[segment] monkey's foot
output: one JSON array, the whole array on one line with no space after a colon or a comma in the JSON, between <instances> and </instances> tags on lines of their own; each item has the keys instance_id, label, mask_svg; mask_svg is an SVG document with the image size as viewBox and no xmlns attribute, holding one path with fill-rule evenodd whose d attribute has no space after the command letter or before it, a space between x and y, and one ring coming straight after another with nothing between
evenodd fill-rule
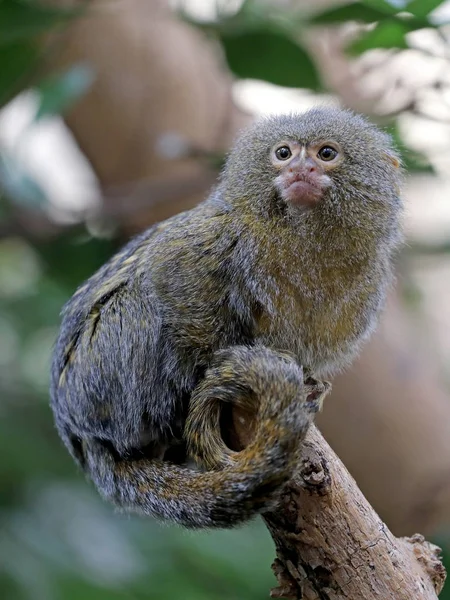
<instances>
[{"instance_id":1,"label":"monkey's foot","mask_svg":"<svg viewBox=\"0 0 450 600\"><path fill-rule=\"evenodd\" d=\"M308 377L304 381L304 386L306 394L306 402L310 407L312 412L317 412L321 411L323 406L323 402L325 398L331 390L332 387L330 382L326 381L321 381L317 380L310 376L306 376Z\"/></svg>"}]
</instances>

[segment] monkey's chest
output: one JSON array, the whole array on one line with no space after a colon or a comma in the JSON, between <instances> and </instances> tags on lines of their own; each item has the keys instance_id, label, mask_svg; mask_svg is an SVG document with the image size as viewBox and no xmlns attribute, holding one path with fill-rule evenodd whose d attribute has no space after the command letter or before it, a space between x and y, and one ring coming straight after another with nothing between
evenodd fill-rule
<instances>
[{"instance_id":1,"label":"monkey's chest","mask_svg":"<svg viewBox=\"0 0 450 600\"><path fill-rule=\"evenodd\" d=\"M304 280L296 284L288 281L283 281L271 290L267 287L264 294L266 302L257 319L258 338L264 343L273 347L293 352L301 363L319 375L330 374L348 364L357 351L360 344L372 329L380 302L380 289L368 279L354 282L350 286L347 282L336 279L332 285L324 281L317 280L314 285Z\"/></svg>"}]
</instances>

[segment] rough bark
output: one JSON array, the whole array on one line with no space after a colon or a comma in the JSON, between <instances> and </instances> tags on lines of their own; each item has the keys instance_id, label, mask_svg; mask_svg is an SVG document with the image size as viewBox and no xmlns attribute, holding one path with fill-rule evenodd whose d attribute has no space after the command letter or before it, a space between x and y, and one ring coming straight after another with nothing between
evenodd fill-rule
<instances>
[{"instance_id":1,"label":"rough bark","mask_svg":"<svg viewBox=\"0 0 450 600\"><path fill-rule=\"evenodd\" d=\"M280 586L272 591L272 597L299 598L310 600L364 599L427 600L437 599L445 580L445 570L439 559L440 549L426 541L419 534L409 538L395 538L361 493L353 479L317 429L313 425L303 447L298 473L286 488L275 511L263 516L276 544L277 556L273 568Z\"/></svg>"}]
</instances>

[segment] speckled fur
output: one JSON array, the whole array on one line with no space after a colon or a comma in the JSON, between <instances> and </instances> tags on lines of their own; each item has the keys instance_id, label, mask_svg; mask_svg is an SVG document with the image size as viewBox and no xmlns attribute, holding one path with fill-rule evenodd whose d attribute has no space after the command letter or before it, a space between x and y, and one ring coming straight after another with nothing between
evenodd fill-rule
<instances>
[{"instance_id":1,"label":"speckled fur","mask_svg":"<svg viewBox=\"0 0 450 600\"><path fill-rule=\"evenodd\" d=\"M125 508L166 518L191 527L229 527L266 508L274 490L291 474L293 449L303 437L317 407L308 403L300 366L278 354L286 350L315 377L327 377L347 365L373 330L392 278L392 254L401 239L399 221L402 206L398 196L401 177L389 137L360 117L338 109L318 108L304 114L270 118L259 122L242 135L230 155L218 185L206 201L194 209L163 222L134 239L77 291L65 308L53 362L51 396L58 431L74 458L94 481L103 495ZM308 211L285 205L274 188L275 171L269 160L269 150L277 141L289 138L304 142L333 138L344 148L345 159L330 175L332 181L321 202ZM209 425L208 397L235 402L244 389L260 403L256 440L247 449L230 459ZM181 439L186 440L195 461L222 469L208 473L160 460L166 449Z\"/></svg>"}]
</instances>

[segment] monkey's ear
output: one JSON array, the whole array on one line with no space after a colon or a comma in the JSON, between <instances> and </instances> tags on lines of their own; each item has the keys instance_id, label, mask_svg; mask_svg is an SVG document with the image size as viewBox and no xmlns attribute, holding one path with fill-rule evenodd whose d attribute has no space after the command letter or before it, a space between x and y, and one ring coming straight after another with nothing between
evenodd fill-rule
<instances>
[{"instance_id":1,"label":"monkey's ear","mask_svg":"<svg viewBox=\"0 0 450 600\"><path fill-rule=\"evenodd\" d=\"M394 155L387 152L385 152L384 155L387 160L396 168L399 168L401 164L401 163L398 157Z\"/></svg>"}]
</instances>

